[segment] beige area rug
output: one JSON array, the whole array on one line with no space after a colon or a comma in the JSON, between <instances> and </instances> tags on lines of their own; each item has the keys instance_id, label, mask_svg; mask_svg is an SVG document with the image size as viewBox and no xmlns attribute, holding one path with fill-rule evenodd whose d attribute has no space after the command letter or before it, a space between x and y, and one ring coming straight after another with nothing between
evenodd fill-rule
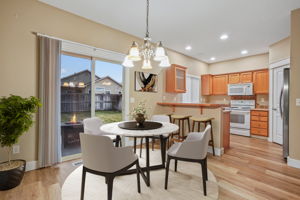
<instances>
[{"instance_id":1,"label":"beige area rug","mask_svg":"<svg viewBox=\"0 0 300 200\"><path fill-rule=\"evenodd\" d=\"M201 165L196 163L178 162L178 169L176 173L174 171L174 161L171 161L170 165L168 191L164 189L165 171L164 169L151 171L150 176L151 186L147 187L141 176L141 193L137 193L137 185L136 174L116 177L114 180L113 191L113 199L118 200L175 200L214 199L218 199L218 184L216 179L212 172L208 170L207 194L206 198L203 194L202 180ZM104 177L87 173L85 191L85 200L106 200L107 196L107 189ZM62 188L62 200L80 200L80 194L82 170L82 165L68 176ZM156 150L157 151L151 151L150 158L150 164L160 164L161 160L160 151ZM141 166L144 166L145 160L145 153L140 160Z\"/></svg>"}]
</instances>

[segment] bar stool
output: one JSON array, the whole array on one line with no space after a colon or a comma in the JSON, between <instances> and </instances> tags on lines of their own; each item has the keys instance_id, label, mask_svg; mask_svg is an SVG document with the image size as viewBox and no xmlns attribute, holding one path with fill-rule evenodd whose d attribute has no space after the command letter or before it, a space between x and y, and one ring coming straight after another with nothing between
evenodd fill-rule
<instances>
[{"instance_id":1,"label":"bar stool","mask_svg":"<svg viewBox=\"0 0 300 200\"><path fill-rule=\"evenodd\" d=\"M173 133L171 136L172 140L174 141L173 137L174 135L178 135L178 140L175 141L179 141L179 142L184 140L186 136L185 135L185 125L184 127L185 122L187 122L188 128L188 132L190 132L190 117L192 116L186 115L172 115L170 116L172 120L170 121L175 124L177 121L178 123L179 129L178 133Z\"/></svg>"},{"instance_id":2,"label":"bar stool","mask_svg":"<svg viewBox=\"0 0 300 200\"><path fill-rule=\"evenodd\" d=\"M213 136L212 120L214 120L214 118L212 117L191 117L192 125L192 131L195 131L195 126L197 122L198 126L198 132L200 132L200 127L202 122L206 128L206 126L208 122L211 126L211 139L209 141L209 145L212 146L213 154L214 157L215 155L214 143Z\"/></svg>"}]
</instances>

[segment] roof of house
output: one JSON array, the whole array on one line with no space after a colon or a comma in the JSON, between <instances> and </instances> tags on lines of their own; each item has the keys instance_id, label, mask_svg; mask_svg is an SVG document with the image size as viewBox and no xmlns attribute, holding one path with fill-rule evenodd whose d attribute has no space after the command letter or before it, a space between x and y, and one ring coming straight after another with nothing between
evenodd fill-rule
<instances>
[{"instance_id":1,"label":"roof of house","mask_svg":"<svg viewBox=\"0 0 300 200\"><path fill-rule=\"evenodd\" d=\"M84 73L88 73L91 74L91 71L89 70L84 70L79 72L78 72L70 75L62 78L61 80L68 79L66 78L71 78L75 76L77 76ZM101 79L99 76L95 75L96 76L96 80Z\"/></svg>"},{"instance_id":2,"label":"roof of house","mask_svg":"<svg viewBox=\"0 0 300 200\"><path fill-rule=\"evenodd\" d=\"M109 76L104 76L106 77L103 77L99 79L98 79L95 81L96 83L106 79L109 79L121 87L122 87L122 84L118 82Z\"/></svg>"}]
</instances>

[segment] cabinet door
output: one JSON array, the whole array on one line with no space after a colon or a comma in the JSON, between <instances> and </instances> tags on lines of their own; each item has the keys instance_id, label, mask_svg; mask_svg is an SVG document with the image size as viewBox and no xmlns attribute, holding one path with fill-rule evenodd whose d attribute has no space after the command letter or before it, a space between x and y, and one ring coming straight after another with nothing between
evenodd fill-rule
<instances>
[{"instance_id":1,"label":"cabinet door","mask_svg":"<svg viewBox=\"0 0 300 200\"><path fill-rule=\"evenodd\" d=\"M181 91L184 92L186 91L186 76L185 69L180 68L176 67L175 71L176 79L175 90L181 92Z\"/></svg>"},{"instance_id":2,"label":"cabinet door","mask_svg":"<svg viewBox=\"0 0 300 200\"><path fill-rule=\"evenodd\" d=\"M227 93L228 76L229 75L215 75L217 76L213 76L213 94L216 95L226 95Z\"/></svg>"},{"instance_id":3,"label":"cabinet door","mask_svg":"<svg viewBox=\"0 0 300 200\"><path fill-rule=\"evenodd\" d=\"M240 74L236 73L238 74L229 74L228 80L229 78L228 83L231 84L235 84L240 83Z\"/></svg>"},{"instance_id":4,"label":"cabinet door","mask_svg":"<svg viewBox=\"0 0 300 200\"><path fill-rule=\"evenodd\" d=\"M166 70L166 92L173 93L182 93L186 92L186 69L185 67L173 64L171 67Z\"/></svg>"},{"instance_id":5,"label":"cabinet door","mask_svg":"<svg viewBox=\"0 0 300 200\"><path fill-rule=\"evenodd\" d=\"M269 74L268 70L263 70L261 71L257 71L253 73L253 77L254 89L255 94L268 94L269 92Z\"/></svg>"},{"instance_id":6,"label":"cabinet door","mask_svg":"<svg viewBox=\"0 0 300 200\"><path fill-rule=\"evenodd\" d=\"M252 72L243 72L245 73L241 73L240 76L240 82L243 83L248 83L252 82Z\"/></svg>"},{"instance_id":7,"label":"cabinet door","mask_svg":"<svg viewBox=\"0 0 300 200\"><path fill-rule=\"evenodd\" d=\"M204 75L202 75L201 78L201 95L211 95L212 93L212 75L208 74Z\"/></svg>"}]
</instances>

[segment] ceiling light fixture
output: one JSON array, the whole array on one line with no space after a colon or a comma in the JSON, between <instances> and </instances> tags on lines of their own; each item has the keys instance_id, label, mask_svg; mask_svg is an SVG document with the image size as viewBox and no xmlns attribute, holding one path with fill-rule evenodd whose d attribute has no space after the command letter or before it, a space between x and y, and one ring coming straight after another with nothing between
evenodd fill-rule
<instances>
[{"instance_id":1,"label":"ceiling light fixture","mask_svg":"<svg viewBox=\"0 0 300 200\"><path fill-rule=\"evenodd\" d=\"M227 40L228 39L228 35L226 34L224 34L220 36L220 39L223 40Z\"/></svg>"},{"instance_id":2,"label":"ceiling light fixture","mask_svg":"<svg viewBox=\"0 0 300 200\"><path fill-rule=\"evenodd\" d=\"M248 51L246 50L242 50L241 53L243 55L248 54Z\"/></svg>"},{"instance_id":3,"label":"ceiling light fixture","mask_svg":"<svg viewBox=\"0 0 300 200\"><path fill-rule=\"evenodd\" d=\"M193 48L189 45L184 48L189 51L190 50Z\"/></svg>"},{"instance_id":4,"label":"ceiling light fixture","mask_svg":"<svg viewBox=\"0 0 300 200\"><path fill-rule=\"evenodd\" d=\"M156 48L153 47L151 43L150 44L151 39L149 35L149 0L147 0L146 12L146 32L144 40L144 43L139 51L139 47L137 42L133 41L133 43L131 47L127 56L126 56L122 65L126 67L134 67L134 62L139 61L143 58L143 62L142 69L152 69L151 58L155 61L160 62L159 66L162 67L169 67L170 65L169 59L161 41L157 44Z\"/></svg>"},{"instance_id":5,"label":"ceiling light fixture","mask_svg":"<svg viewBox=\"0 0 300 200\"><path fill-rule=\"evenodd\" d=\"M213 61L217 59L215 57L211 57L210 60Z\"/></svg>"}]
</instances>

